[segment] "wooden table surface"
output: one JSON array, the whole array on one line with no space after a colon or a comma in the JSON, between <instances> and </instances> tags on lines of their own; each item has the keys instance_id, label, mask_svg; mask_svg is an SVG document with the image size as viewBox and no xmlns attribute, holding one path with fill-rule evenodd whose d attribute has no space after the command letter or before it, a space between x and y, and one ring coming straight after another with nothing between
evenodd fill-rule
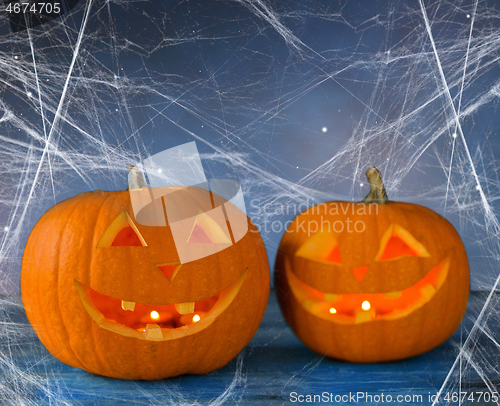
<instances>
[{"instance_id":1,"label":"wooden table surface","mask_svg":"<svg viewBox=\"0 0 500 406\"><path fill-rule=\"evenodd\" d=\"M301 344L283 320L276 299L272 290L268 307L260 328L251 342L237 358L220 370L203 376L186 376L153 382L116 380L98 376L68 366L53 358L38 340L27 320L19 298L1 298L0 405L271 405L314 404L385 404L392 397L392 404L419 405L432 404L428 395L435 395L445 381L457 357L461 342L465 341L483 305L487 294L476 292L471 294L467 313L461 326L450 340L429 353L399 362L362 365L336 362L319 356ZM465 391L470 398L462 404L499 404L485 394L480 400L478 392L487 393L487 381L494 389L499 387L500 351L498 344L500 336L500 326L489 326L488 334L479 334L469 347L475 361L474 367L465 362L456 365L444 390L440 404L459 404L451 399L449 403L443 399L447 392ZM322 399L316 398L316 403L307 402L307 395L323 395ZM497 309L500 295L495 294L492 303ZM357 398L358 392L373 398Z\"/></svg>"}]
</instances>

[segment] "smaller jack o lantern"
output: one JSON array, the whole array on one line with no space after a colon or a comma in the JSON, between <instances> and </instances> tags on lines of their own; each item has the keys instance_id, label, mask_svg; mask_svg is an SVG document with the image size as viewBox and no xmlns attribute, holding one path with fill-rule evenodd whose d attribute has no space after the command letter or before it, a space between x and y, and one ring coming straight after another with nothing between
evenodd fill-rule
<instances>
[{"instance_id":1,"label":"smaller jack o lantern","mask_svg":"<svg viewBox=\"0 0 500 406\"><path fill-rule=\"evenodd\" d=\"M336 359L360 363L378 362L402 359L427 352L447 340L460 324L466 309L469 289L469 272L466 252L456 231L449 222L428 208L413 204L392 202L388 201L380 173L375 167L366 172L372 190L361 203L329 202L311 207L298 215L288 228L280 244L276 262L275 283L281 310L288 324L303 343L315 352Z\"/></svg>"},{"instance_id":2,"label":"smaller jack o lantern","mask_svg":"<svg viewBox=\"0 0 500 406\"><path fill-rule=\"evenodd\" d=\"M205 244L222 244L226 248L208 256L181 264L167 218L165 226L146 226L136 220L128 191L95 191L81 194L57 204L43 215L32 230L24 251L21 274L21 293L27 316L42 343L60 361L89 372L115 378L153 380L187 374L203 374L222 367L237 355L249 342L258 328L266 308L269 292L269 271L265 248L256 227L244 213L240 212L250 231L235 241L230 220L224 221L223 227L204 213L196 217L184 243L202 251ZM196 206L207 193L204 189L182 187L184 197L179 204ZM146 187L140 172L131 168L133 189ZM170 187L149 189L144 191L162 197L182 188ZM211 193L212 209L218 196ZM234 212L240 209L229 205Z\"/></svg>"}]
</instances>

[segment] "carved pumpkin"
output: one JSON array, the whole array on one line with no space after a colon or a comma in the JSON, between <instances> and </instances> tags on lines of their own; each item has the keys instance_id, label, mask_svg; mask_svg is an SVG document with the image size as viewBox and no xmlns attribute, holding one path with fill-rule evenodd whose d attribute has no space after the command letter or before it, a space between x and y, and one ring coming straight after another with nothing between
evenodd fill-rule
<instances>
[{"instance_id":1,"label":"carved pumpkin","mask_svg":"<svg viewBox=\"0 0 500 406\"><path fill-rule=\"evenodd\" d=\"M466 253L458 234L449 222L428 208L413 204L388 202L380 174L374 167L366 172L372 188L370 194L361 203L339 202L328 202L310 208L298 215L288 228L280 244L276 264L276 289L282 313L294 332L306 346L318 353L336 359L360 363L398 360L426 352L439 345L452 335L460 323L466 310L469 288L469 273Z\"/></svg>"},{"instance_id":2,"label":"carved pumpkin","mask_svg":"<svg viewBox=\"0 0 500 406\"><path fill-rule=\"evenodd\" d=\"M70 365L96 374L125 379L157 379L185 374L202 374L218 369L233 359L251 339L258 327L265 311L269 292L269 271L265 249L257 229L247 217L249 232L238 241L222 251L191 262L180 264L169 226L145 226L138 223L134 216L128 191L95 191L81 194L57 204L42 216L31 232L24 252L21 277L22 297L28 319L45 347L58 359ZM193 249L222 238L231 243L230 236L201 214L194 224L189 236ZM190 187L188 193L196 203L198 189Z\"/></svg>"}]
</instances>

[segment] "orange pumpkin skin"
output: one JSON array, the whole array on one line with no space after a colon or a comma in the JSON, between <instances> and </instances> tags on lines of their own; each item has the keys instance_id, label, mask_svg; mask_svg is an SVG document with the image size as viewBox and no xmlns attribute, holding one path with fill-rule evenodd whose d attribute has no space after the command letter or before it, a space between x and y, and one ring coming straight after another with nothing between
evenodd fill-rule
<instances>
[{"instance_id":1,"label":"orange pumpkin skin","mask_svg":"<svg viewBox=\"0 0 500 406\"><path fill-rule=\"evenodd\" d=\"M92 373L116 378L153 380L185 374L202 374L218 369L234 358L249 342L258 328L266 308L269 292L269 272L265 248L256 228L248 218L249 232L240 240L227 249L199 260L183 264L171 282L157 269L156 264L178 261L178 257L169 227L142 226L135 221L128 191L103 192L95 191L81 194L55 205L42 216L30 234L23 256L21 279L22 299L29 321L45 347L60 361ZM217 308L217 316L175 329L161 329L164 337L159 340L142 339L125 335L115 331L113 321L102 320L96 323L84 306L76 287L77 282L104 295L125 301L158 306L176 303L196 302L213 296L225 289L231 289L231 296ZM148 246L115 246L104 248L96 248L103 234L116 217L126 211L146 242ZM136 330L128 329L127 334L132 334Z\"/></svg>"},{"instance_id":2,"label":"orange pumpkin skin","mask_svg":"<svg viewBox=\"0 0 500 406\"><path fill-rule=\"evenodd\" d=\"M469 289L469 272L466 252L456 231L448 221L431 210L414 204L389 202L385 204L365 204L366 214L361 208L365 203L325 202L299 214L288 228L280 244L276 262L275 283L282 314L293 331L304 344L317 353L335 359L359 363L381 362L403 359L429 351L447 340L460 324L466 309ZM380 260L381 242L390 227L395 224L410 233L428 252L423 256L405 255L389 260ZM346 225L349 220L352 229L357 222L359 231L364 226L364 232L326 232L307 246L314 251L322 244L321 239L330 238L338 244L337 257L331 256L337 263L307 258L300 249L314 233L304 232L310 223L313 230L318 225L336 224L339 231L341 223ZM439 288L434 292L426 284L430 299L426 302L418 292L408 300L408 307L390 311L387 307L397 294L421 289L431 274L430 270L439 271L441 280L431 280ZM378 302L366 312L358 306L366 298ZM361 269L367 273L359 281L355 274ZM356 302L357 307L349 308L347 304L350 299ZM347 307L344 314L336 310L339 305ZM377 306L386 308L378 314ZM333 307L334 314L326 312ZM443 269L448 271L444 279ZM392 297L380 297L384 293Z\"/></svg>"}]
</instances>

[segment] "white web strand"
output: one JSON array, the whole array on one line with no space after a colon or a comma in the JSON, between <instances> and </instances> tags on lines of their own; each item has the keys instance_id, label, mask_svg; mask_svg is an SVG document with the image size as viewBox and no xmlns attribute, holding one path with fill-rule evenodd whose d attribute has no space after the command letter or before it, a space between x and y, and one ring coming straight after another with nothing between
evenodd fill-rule
<instances>
[{"instance_id":1,"label":"white web strand","mask_svg":"<svg viewBox=\"0 0 500 406\"><path fill-rule=\"evenodd\" d=\"M437 51L429 21L423 0L419 0L425 24L432 46L438 68L449 106L453 111L456 122L456 128L459 134L469 161L469 166L477 184L476 188L480 194L485 213L486 223L486 227L493 227L493 233L498 234L500 230L500 226L484 193L475 168L462 128L460 121L459 110L455 110L454 104L449 89L448 84L443 71L438 51ZM437 395L437 399L432 405L438 404L443 392L446 388L449 380L458 364L464 357L483 379L491 393L495 392L495 387L481 369L474 361L471 354L465 356L470 346L471 341L474 340L478 330L483 330L485 321L483 319L486 312L490 305L493 296L500 282L500 273L493 285L480 313L466 340L460 349L459 353L450 371ZM468 54L472 33L473 21L472 19L464 70L464 76L467 68ZM477 0L475 1L473 17L477 8ZM462 86L460 91L459 108L461 100ZM461 384L461 378L459 383Z\"/></svg>"},{"instance_id":2,"label":"white web strand","mask_svg":"<svg viewBox=\"0 0 500 406\"><path fill-rule=\"evenodd\" d=\"M68 87L75 63L76 63L80 47L92 5L92 0L87 2L87 7L78 38L71 63L67 75L54 119L50 130L47 137L44 130L45 140L45 145L41 157L34 175L33 181L27 196L21 193L18 200L13 207L17 208L22 206L21 201L21 197L25 202L24 209L19 219L18 225L15 231L18 234L19 228L23 225L27 210L28 210L33 193L38 182L38 179L44 163L45 157L51 147L52 139L54 132L57 127L58 122L61 118L61 113L63 108ZM36 67L36 59L33 50L33 45L31 39L31 35L28 28L30 46L33 58L33 63L37 86L39 82ZM6 249L6 243L10 240L4 239L0 251L0 258L4 256L4 252ZM43 115L43 104L39 96L40 104L40 110L42 114L43 127L45 131L45 119ZM15 210L11 217L13 220L17 215ZM49 162L49 170L51 175L51 167ZM38 88L38 94L41 95ZM30 173L26 172L27 176ZM9 226L13 224L11 222Z\"/></svg>"}]
</instances>

